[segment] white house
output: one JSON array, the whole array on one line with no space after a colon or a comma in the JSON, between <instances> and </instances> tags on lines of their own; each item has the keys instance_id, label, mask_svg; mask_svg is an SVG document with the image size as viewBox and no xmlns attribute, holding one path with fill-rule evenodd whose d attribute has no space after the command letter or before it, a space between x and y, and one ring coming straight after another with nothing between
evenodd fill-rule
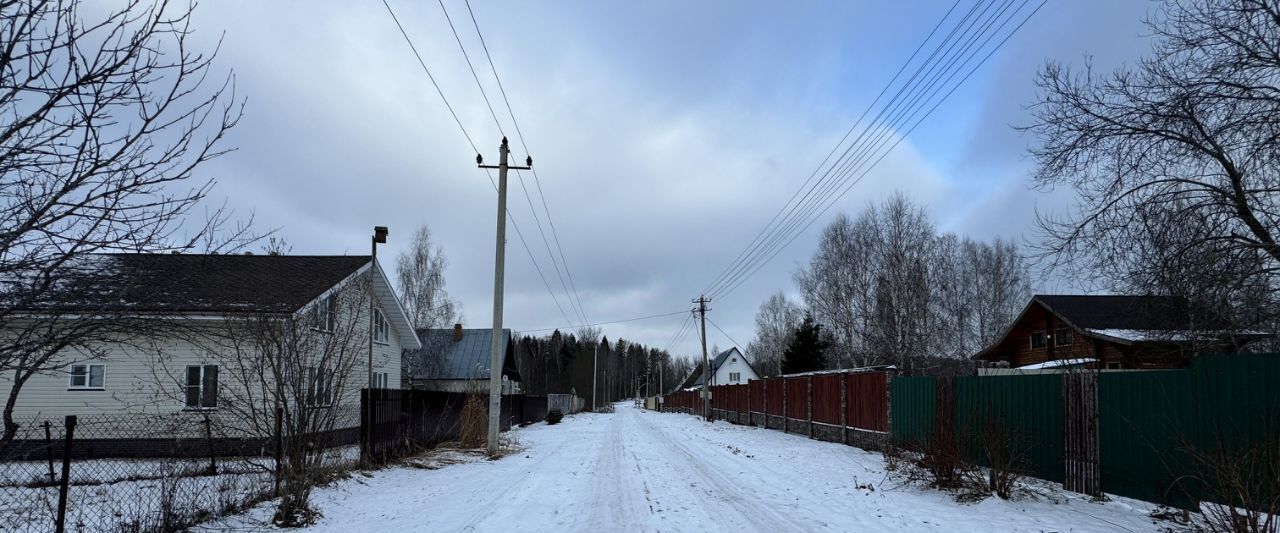
<instances>
[{"instance_id":1,"label":"white house","mask_svg":"<svg viewBox=\"0 0 1280 533\"><path fill-rule=\"evenodd\" d=\"M126 328L114 335L120 342L97 340L92 350L69 350L54 359L58 364L34 374L20 387L14 409L15 420L58 420L65 415L190 414L201 417L227 409L232 398L258 398L249 393L258 385L246 381L245 365L261 364L251 351L264 344L262 339L230 339L225 331L247 331L255 319L301 325L302 337L339 340L348 344L346 359L349 369L340 382L333 382L334 370L321 361L276 371L304 385L307 405L319 408L347 408L359 406L359 390L367 385L369 350L372 345L372 371L378 387L400 387L402 349L421 347L383 269L368 256L205 255L195 254L104 254L85 257L93 291L78 293L75 298L60 298L56 294L14 314L35 320L56 313L60 321L99 320L108 315L126 325L131 318L139 324L162 324L142 334ZM8 398L13 386L13 369L0 376L0 398ZM237 354L229 353L231 343L243 346ZM344 307L344 301L360 302Z\"/></svg>"},{"instance_id":2,"label":"white house","mask_svg":"<svg viewBox=\"0 0 1280 533\"><path fill-rule=\"evenodd\" d=\"M750 379L759 379L758 375L745 356L735 347L720 353L710 362L712 367L710 386L746 384ZM680 387L682 389L701 388L703 383L703 366L699 363Z\"/></svg>"}]
</instances>

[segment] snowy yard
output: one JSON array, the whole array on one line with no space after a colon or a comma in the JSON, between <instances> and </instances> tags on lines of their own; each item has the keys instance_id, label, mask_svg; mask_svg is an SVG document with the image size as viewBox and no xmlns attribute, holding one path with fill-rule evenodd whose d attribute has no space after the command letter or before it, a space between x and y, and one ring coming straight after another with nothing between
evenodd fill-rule
<instances>
[{"instance_id":1,"label":"snowy yard","mask_svg":"<svg viewBox=\"0 0 1280 533\"><path fill-rule=\"evenodd\" d=\"M903 486L885 477L882 456L855 448L773 431L718 422L710 425L690 415L656 413L620 405L616 414L578 414L555 426L540 424L512 432L525 450L497 461L478 460L431 469L398 467L355 478L316 491L313 501L325 516L310 530L320 532L412 531L979 531L1159 531L1162 527L1146 516L1152 505L1123 499L1098 504L1078 495L1032 486L1040 495L1013 502L992 498L973 504L956 503L949 493ZM258 507L232 525L240 527L269 518L269 509Z\"/></svg>"}]
</instances>

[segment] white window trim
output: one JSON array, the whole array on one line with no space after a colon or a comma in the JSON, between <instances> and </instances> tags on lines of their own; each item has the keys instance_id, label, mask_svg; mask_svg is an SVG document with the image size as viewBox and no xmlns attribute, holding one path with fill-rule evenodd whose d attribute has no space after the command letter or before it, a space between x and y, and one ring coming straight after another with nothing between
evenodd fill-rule
<instances>
[{"instance_id":1,"label":"white window trim","mask_svg":"<svg viewBox=\"0 0 1280 533\"><path fill-rule=\"evenodd\" d=\"M202 405L204 402L204 394L206 374L206 367L211 366L217 367L220 365L210 364L191 364L184 367L183 382L183 409L187 411L213 411L217 410L217 392L220 388L219 384L215 383L214 406L207 407ZM192 367L198 368L200 372L200 378L198 387L199 391L199 399L196 406L187 405L186 400L187 389L191 387L186 381L188 373ZM220 377L221 373L219 368L218 374Z\"/></svg>"},{"instance_id":2,"label":"white window trim","mask_svg":"<svg viewBox=\"0 0 1280 533\"><path fill-rule=\"evenodd\" d=\"M323 367L307 367L307 383L306 402L308 408L330 408L335 405L335 401L333 387L333 372ZM319 401L322 392L327 392L324 404Z\"/></svg>"},{"instance_id":3,"label":"white window trim","mask_svg":"<svg viewBox=\"0 0 1280 533\"><path fill-rule=\"evenodd\" d=\"M106 373L106 363L77 363L69 365L68 374L68 390L83 391L101 391L105 390L107 386ZM74 385L73 381L75 376L74 367L81 366L85 367L85 372L84 377L85 381L85 385ZM102 370L102 384L96 387L91 385L92 367L100 367Z\"/></svg>"},{"instance_id":4,"label":"white window trim","mask_svg":"<svg viewBox=\"0 0 1280 533\"><path fill-rule=\"evenodd\" d=\"M373 308L374 317L373 315L373 339L376 344L390 345L390 325L384 313L379 308Z\"/></svg>"},{"instance_id":5,"label":"white window trim","mask_svg":"<svg viewBox=\"0 0 1280 533\"><path fill-rule=\"evenodd\" d=\"M313 311L315 324L311 325L313 330L325 333L333 333L336 329L336 302L334 294L329 294L319 300L316 307ZM319 313L322 308L325 313L325 319L321 322Z\"/></svg>"}]
</instances>

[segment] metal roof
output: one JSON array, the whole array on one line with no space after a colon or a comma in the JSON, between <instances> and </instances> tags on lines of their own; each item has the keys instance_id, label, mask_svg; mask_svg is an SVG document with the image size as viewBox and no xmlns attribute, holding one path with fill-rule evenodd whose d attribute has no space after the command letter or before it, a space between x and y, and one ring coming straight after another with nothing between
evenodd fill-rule
<instances>
[{"instance_id":1,"label":"metal roof","mask_svg":"<svg viewBox=\"0 0 1280 533\"><path fill-rule=\"evenodd\" d=\"M417 332L423 347L419 350L406 350L405 354L411 379L476 380L489 378L492 329L462 329L462 339L453 341L453 328L444 329L422 329ZM511 329L504 329L501 345L505 374L510 374L509 369L513 366L508 359L511 335Z\"/></svg>"}]
</instances>

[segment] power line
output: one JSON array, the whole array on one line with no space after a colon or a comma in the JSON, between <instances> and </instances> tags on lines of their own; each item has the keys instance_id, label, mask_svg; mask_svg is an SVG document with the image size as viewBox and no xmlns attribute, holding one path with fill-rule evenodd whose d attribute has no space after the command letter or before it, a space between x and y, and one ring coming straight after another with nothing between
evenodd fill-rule
<instances>
[{"instance_id":1,"label":"power line","mask_svg":"<svg viewBox=\"0 0 1280 533\"><path fill-rule=\"evenodd\" d=\"M787 209L795 199L809 184L818 173L861 123L866 116L874 107L929 40L959 3L961 0L957 0L951 7L899 69L871 103L867 107L838 143L831 150L805 181L771 219L756 235L731 263L715 278L706 290L711 291L721 280L744 255L750 253L757 242Z\"/></svg>"},{"instance_id":2,"label":"power line","mask_svg":"<svg viewBox=\"0 0 1280 533\"><path fill-rule=\"evenodd\" d=\"M387 1L383 0L384 5L421 67L428 76L441 99L451 114L469 146L478 154L479 150L459 118L414 44L391 7ZM539 277L548 291L560 313L566 322L573 322L564 311L527 243L512 213L508 209L506 214L517 234ZM485 170L491 184L496 192L497 186L490 171Z\"/></svg>"},{"instance_id":3,"label":"power line","mask_svg":"<svg viewBox=\"0 0 1280 533\"><path fill-rule=\"evenodd\" d=\"M995 19L1000 16L1013 0L1006 0L1005 6L986 21L976 34L970 31L994 4L987 4L977 16L970 21L982 2L976 3L938 45L891 99L824 175L795 207L791 216L784 226L777 227L764 249L755 257L739 266L738 276L748 271L754 272L754 263L759 262L809 216L854 172L875 153L901 124L928 102L919 101L926 93L931 98L937 91L929 92L950 69L957 59L965 55L977 37L981 36ZM953 55L955 48L952 38L958 36L957 44L967 32L971 35L966 44ZM913 84L917 78L921 79L920 84ZM735 280L731 279L724 284L732 284ZM881 122L886 113L890 117ZM937 55L945 49L942 56Z\"/></svg>"},{"instance_id":4,"label":"power line","mask_svg":"<svg viewBox=\"0 0 1280 533\"><path fill-rule=\"evenodd\" d=\"M817 199L812 196L832 177L834 171L847 161L852 151L860 146L872 128L878 126L878 122L886 111L900 103L903 93L913 88L913 83L920 74L929 68L937 54L945 48L983 2L979 2L974 4L959 22L916 69L872 120L848 146L836 161L831 164L816 183L809 188L807 182L800 190L808 189L804 196L794 205L780 223L769 230L767 235L757 245L753 252L759 255L749 255L736 266L729 277L720 279L721 286L732 283L736 276L740 276L742 272L751 268L751 263L775 246L779 237L787 235L797 220L801 220L804 215L795 215ZM955 4L943 17L926 38L885 87L882 93L892 87L901 73L928 42L955 8ZM864 117L879 101L879 97L863 112ZM708 289L714 294L720 288L714 285ZM861 117L854 127L861 123Z\"/></svg>"},{"instance_id":5,"label":"power line","mask_svg":"<svg viewBox=\"0 0 1280 533\"><path fill-rule=\"evenodd\" d=\"M685 313L688 311L682 310L681 311L636 317L624 319L571 326L564 326L540 328L536 329L522 330L523 333L531 333L545 331L549 331L561 329L576 329L586 327L591 327L629 322L659 318L667 317Z\"/></svg>"},{"instance_id":6,"label":"power line","mask_svg":"<svg viewBox=\"0 0 1280 533\"><path fill-rule=\"evenodd\" d=\"M856 184L961 85L1044 5L1044 0L978 62L965 76L939 99L904 133L877 157L877 152L892 140L892 134L911 122L981 51L1031 0L1025 0L993 30L987 31L1008 10L1012 0L1008 0L983 22L990 4L973 19L973 14L982 3L975 4L888 102L871 122L798 202L789 202L715 281L709 290L715 298L729 293L763 266L802 233ZM907 66L950 15L950 9L903 67ZM900 69L886 87L891 87L904 69ZM829 154L819 169L831 159ZM836 149L849 137L847 133ZM976 26L980 26L977 32L969 31ZM878 96L868 111L880 100ZM800 189L807 188L811 178ZM890 118L881 122L886 113ZM958 33L961 37L951 43ZM973 48L980 38L982 43Z\"/></svg>"},{"instance_id":7,"label":"power line","mask_svg":"<svg viewBox=\"0 0 1280 533\"><path fill-rule=\"evenodd\" d=\"M930 115L953 93L969 78L1037 12L1044 6L1047 0L1042 0L1038 5L971 69L957 84L953 86L917 120L874 161L859 174L824 206L821 210L780 246L775 248L760 264L749 271L731 286L719 292L723 295L730 292L761 268L770 260L783 250L806 230L858 183L903 140ZM1030 3L1026 0L1023 4Z\"/></svg>"},{"instance_id":8,"label":"power line","mask_svg":"<svg viewBox=\"0 0 1280 533\"><path fill-rule=\"evenodd\" d=\"M521 172L516 170L517 177L526 198L527 204L534 219L546 251L569 302L571 308L582 322L590 322L581 307L580 300L576 300L576 292L570 292L570 284L565 282L565 276L555 255L552 251L536 209L535 209ZM505 138L506 134L483 85L480 80L468 53L442 0L437 0L479 91L499 131ZM483 43L483 38L476 23L477 34L481 36L481 40L488 58L487 45ZM488 60L496 78L498 79L491 59ZM528 150L521 137L521 143L528 155ZM474 25L475 21L474 15L468 7ZM500 89L506 97L499 80ZM547 212L548 222L551 214ZM508 102L508 110L510 114L510 107ZM564 269L567 271L567 262Z\"/></svg>"},{"instance_id":9,"label":"power line","mask_svg":"<svg viewBox=\"0 0 1280 533\"><path fill-rule=\"evenodd\" d=\"M576 301L577 307L585 322L591 321L586 317L585 308L581 303L578 291L568 263L565 257L561 243L543 191L537 169L531 169L537 191L560 258L560 262L564 267L564 272L569 281L569 287L572 291L572 298ZM523 134L497 70L477 20L468 0L464 0L475 30L479 39L504 103L517 133L517 137L526 153L531 153L527 145ZM522 175L518 170L517 175L521 182L522 190L525 186ZM526 198L530 197L525 189ZM538 226L541 232L540 221Z\"/></svg>"},{"instance_id":10,"label":"power line","mask_svg":"<svg viewBox=\"0 0 1280 533\"><path fill-rule=\"evenodd\" d=\"M738 348L745 354L746 350L742 346L742 345L735 340L721 328L712 320L709 318L706 320L717 330L722 334Z\"/></svg>"}]
</instances>

